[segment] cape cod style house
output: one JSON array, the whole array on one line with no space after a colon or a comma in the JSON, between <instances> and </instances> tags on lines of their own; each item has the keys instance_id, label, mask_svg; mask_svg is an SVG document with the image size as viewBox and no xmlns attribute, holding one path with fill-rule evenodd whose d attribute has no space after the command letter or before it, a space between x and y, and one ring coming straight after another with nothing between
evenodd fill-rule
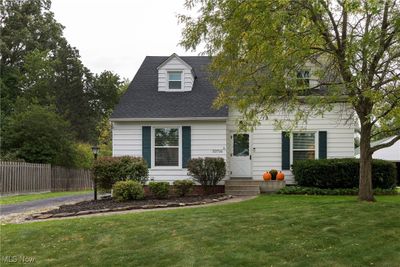
<instances>
[{"instance_id":1,"label":"cape cod style house","mask_svg":"<svg viewBox=\"0 0 400 267\"><path fill-rule=\"evenodd\" d=\"M320 117L310 118L306 125L299 125L299 130L293 132L289 135L275 129L272 120L281 114L270 116L270 120L265 120L252 132L238 134L236 124L239 113L226 107L216 110L211 107L217 92L210 81L207 72L207 67L210 62L211 57L195 56L180 57L174 54L169 57L151 56L146 57L126 92L115 109L111 117L112 124L113 156L129 155L134 156L142 156L148 163L150 180L171 182L175 180L188 178L186 166L189 159L199 157L223 157L227 163L227 181L236 178L245 178L255 180L262 180L262 175L265 170L275 169L284 171L286 183L293 183L294 179L290 169L294 161L307 158L333 158L354 157L354 125L346 123L336 109Z\"/></svg>"}]
</instances>

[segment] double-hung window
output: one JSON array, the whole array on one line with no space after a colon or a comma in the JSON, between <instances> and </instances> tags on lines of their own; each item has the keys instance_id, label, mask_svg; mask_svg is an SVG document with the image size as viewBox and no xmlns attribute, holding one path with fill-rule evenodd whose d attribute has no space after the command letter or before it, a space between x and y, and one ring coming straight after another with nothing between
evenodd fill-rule
<instances>
[{"instance_id":1,"label":"double-hung window","mask_svg":"<svg viewBox=\"0 0 400 267\"><path fill-rule=\"evenodd\" d=\"M296 79L297 85L298 87L307 88L311 87L310 86L310 71L306 70L301 70L297 72L297 81Z\"/></svg>"},{"instance_id":2,"label":"double-hung window","mask_svg":"<svg viewBox=\"0 0 400 267\"><path fill-rule=\"evenodd\" d=\"M182 89L182 71L168 71L168 88L171 89Z\"/></svg>"},{"instance_id":3,"label":"double-hung window","mask_svg":"<svg viewBox=\"0 0 400 267\"><path fill-rule=\"evenodd\" d=\"M299 160L314 159L316 158L316 150L315 133L313 132L303 132L301 133L293 133L293 144L292 155L293 163Z\"/></svg>"},{"instance_id":4,"label":"double-hung window","mask_svg":"<svg viewBox=\"0 0 400 267\"><path fill-rule=\"evenodd\" d=\"M154 128L154 166L179 166L179 128Z\"/></svg>"}]
</instances>

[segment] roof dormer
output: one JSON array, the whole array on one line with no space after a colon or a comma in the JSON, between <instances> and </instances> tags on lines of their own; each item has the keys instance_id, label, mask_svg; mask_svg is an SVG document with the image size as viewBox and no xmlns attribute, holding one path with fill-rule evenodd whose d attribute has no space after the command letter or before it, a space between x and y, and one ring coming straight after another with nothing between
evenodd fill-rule
<instances>
[{"instance_id":1,"label":"roof dormer","mask_svg":"<svg viewBox=\"0 0 400 267\"><path fill-rule=\"evenodd\" d=\"M169 57L162 63L157 67L158 71L158 91L167 92L184 92L191 91L193 86L194 80L194 76L193 71L191 66L182 59L175 53Z\"/></svg>"}]
</instances>

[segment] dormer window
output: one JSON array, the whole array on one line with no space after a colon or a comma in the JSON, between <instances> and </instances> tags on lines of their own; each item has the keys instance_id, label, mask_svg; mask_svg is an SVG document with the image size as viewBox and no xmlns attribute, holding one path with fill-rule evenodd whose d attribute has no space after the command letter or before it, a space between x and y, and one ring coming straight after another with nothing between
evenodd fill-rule
<instances>
[{"instance_id":1,"label":"dormer window","mask_svg":"<svg viewBox=\"0 0 400 267\"><path fill-rule=\"evenodd\" d=\"M182 71L168 71L168 83L169 89L182 89Z\"/></svg>"},{"instance_id":2,"label":"dormer window","mask_svg":"<svg viewBox=\"0 0 400 267\"><path fill-rule=\"evenodd\" d=\"M173 54L164 61L157 67L158 73L158 92L170 92L175 93L188 92L192 90L194 83L195 78L195 74L193 68L185 61L175 54Z\"/></svg>"}]
</instances>

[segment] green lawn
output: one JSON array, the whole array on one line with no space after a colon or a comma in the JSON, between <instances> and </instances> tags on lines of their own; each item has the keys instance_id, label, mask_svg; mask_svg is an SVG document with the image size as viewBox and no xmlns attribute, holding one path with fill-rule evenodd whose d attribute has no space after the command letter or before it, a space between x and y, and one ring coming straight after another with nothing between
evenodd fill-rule
<instances>
[{"instance_id":1,"label":"green lawn","mask_svg":"<svg viewBox=\"0 0 400 267\"><path fill-rule=\"evenodd\" d=\"M378 196L376 203L358 203L355 196L300 196L266 195L244 202L218 206L116 215L2 226L1 235L2 256L9 255L22 255L36 258L36 263L51 266L204 266L400 266L400 196Z\"/></svg>"},{"instance_id":2,"label":"green lawn","mask_svg":"<svg viewBox=\"0 0 400 267\"><path fill-rule=\"evenodd\" d=\"M36 200L38 200L57 197L68 196L73 195L86 194L93 191L88 190L90 191L77 191L57 192L42 193L34 194L18 195L14 196L2 197L0 199L0 205L14 204L19 203Z\"/></svg>"}]
</instances>

